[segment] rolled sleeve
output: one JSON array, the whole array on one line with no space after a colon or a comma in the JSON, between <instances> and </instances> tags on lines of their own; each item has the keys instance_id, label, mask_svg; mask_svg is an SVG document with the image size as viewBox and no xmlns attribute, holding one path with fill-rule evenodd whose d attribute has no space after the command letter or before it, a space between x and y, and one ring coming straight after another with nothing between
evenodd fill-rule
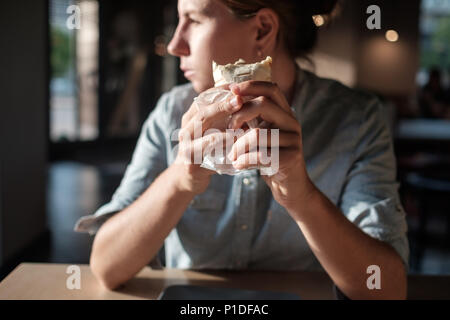
<instances>
[{"instance_id":1,"label":"rolled sleeve","mask_svg":"<svg viewBox=\"0 0 450 320\"><path fill-rule=\"evenodd\" d=\"M126 208L132 203L142 194L161 172L167 168L166 135L165 127L167 120L167 95L163 95L158 102L155 108L144 123L135 149L130 162L121 181L120 185L114 193L110 202L105 204L98 209L94 214L81 217L76 224L74 230L78 232L86 232L92 235L96 233L103 223L114 214Z\"/></svg>"},{"instance_id":2,"label":"rolled sleeve","mask_svg":"<svg viewBox=\"0 0 450 320\"><path fill-rule=\"evenodd\" d=\"M408 268L409 251L405 213L400 201L398 190L399 185L396 180L396 165L391 135L388 127L383 105L377 99L373 99L362 115L361 122L356 139L356 143L353 164L348 174L339 205L346 217L368 235L391 245L400 256L406 268Z\"/></svg>"}]
</instances>

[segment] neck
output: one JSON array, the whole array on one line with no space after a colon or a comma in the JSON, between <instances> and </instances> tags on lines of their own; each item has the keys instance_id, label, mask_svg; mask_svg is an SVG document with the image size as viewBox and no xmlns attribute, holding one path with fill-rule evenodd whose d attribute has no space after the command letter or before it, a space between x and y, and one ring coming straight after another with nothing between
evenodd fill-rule
<instances>
[{"instance_id":1,"label":"neck","mask_svg":"<svg viewBox=\"0 0 450 320\"><path fill-rule=\"evenodd\" d=\"M284 94L289 104L291 104L294 97L295 86L297 74L296 73L296 62L285 53L279 53L273 57L272 76L273 82L277 83L278 86Z\"/></svg>"}]
</instances>

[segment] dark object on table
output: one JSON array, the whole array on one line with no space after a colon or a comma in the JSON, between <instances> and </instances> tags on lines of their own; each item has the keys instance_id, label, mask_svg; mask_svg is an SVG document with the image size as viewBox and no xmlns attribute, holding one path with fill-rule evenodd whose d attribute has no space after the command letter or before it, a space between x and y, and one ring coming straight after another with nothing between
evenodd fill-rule
<instances>
[{"instance_id":1,"label":"dark object on table","mask_svg":"<svg viewBox=\"0 0 450 320\"><path fill-rule=\"evenodd\" d=\"M282 292L260 291L247 290L232 288L218 288L189 285L173 285L165 288L158 298L158 300L300 300L300 297L295 294Z\"/></svg>"},{"instance_id":2,"label":"dark object on table","mask_svg":"<svg viewBox=\"0 0 450 320\"><path fill-rule=\"evenodd\" d=\"M334 295L337 300L352 300L346 296L334 283L333 285L333 291Z\"/></svg>"}]
</instances>

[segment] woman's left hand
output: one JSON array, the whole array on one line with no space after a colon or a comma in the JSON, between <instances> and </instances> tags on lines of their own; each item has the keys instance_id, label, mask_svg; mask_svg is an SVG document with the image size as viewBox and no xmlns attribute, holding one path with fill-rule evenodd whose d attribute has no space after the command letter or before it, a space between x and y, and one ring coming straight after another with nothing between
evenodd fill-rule
<instances>
[{"instance_id":1,"label":"woman's left hand","mask_svg":"<svg viewBox=\"0 0 450 320\"><path fill-rule=\"evenodd\" d=\"M294 210L310 196L315 188L308 176L303 155L301 127L282 92L276 84L263 81L248 81L230 85L230 90L236 95L257 97L246 102L240 110L232 115L229 128L234 129L239 129L248 121L257 118L261 119L270 124L267 135L267 142L260 141L259 137L261 132L261 128L250 129L234 143L229 156L233 160L233 166L237 169L246 169L255 167L255 160L257 166L274 166L263 161L264 154L273 161L278 161L278 171L271 176L263 175L264 179L270 188L275 199L279 203L289 211ZM271 129L279 129L279 140L271 142ZM274 147L279 147L279 159L273 159L270 149ZM267 148L266 152L261 154L261 148Z\"/></svg>"}]
</instances>

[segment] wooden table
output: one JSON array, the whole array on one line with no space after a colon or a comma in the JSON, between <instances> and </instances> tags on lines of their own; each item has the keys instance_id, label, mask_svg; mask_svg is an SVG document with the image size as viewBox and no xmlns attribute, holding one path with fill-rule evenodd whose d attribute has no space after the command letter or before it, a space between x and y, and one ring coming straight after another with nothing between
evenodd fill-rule
<instances>
[{"instance_id":1,"label":"wooden table","mask_svg":"<svg viewBox=\"0 0 450 320\"><path fill-rule=\"evenodd\" d=\"M69 265L63 264L22 263L0 283L0 299L54 299L61 300L94 299L99 300L110 299L114 300L143 299L156 299L165 287L175 284L190 284L204 286L238 288L253 290L262 290L295 293L303 299L334 299L331 279L323 272L299 272L225 271L197 271L173 269L153 270L148 267L144 268L139 274L117 290L111 291L104 288L99 284L91 272L88 265L80 265L81 275L81 289L67 290L66 281L70 274L65 273ZM409 276L409 299L450 299L450 276Z\"/></svg>"}]
</instances>

